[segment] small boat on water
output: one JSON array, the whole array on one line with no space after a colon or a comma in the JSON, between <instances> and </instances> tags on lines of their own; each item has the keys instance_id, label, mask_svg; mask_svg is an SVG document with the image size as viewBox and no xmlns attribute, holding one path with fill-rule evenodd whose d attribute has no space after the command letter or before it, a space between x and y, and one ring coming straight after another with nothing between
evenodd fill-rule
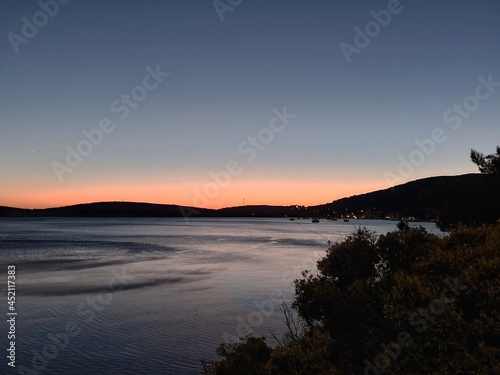
<instances>
[{"instance_id":1,"label":"small boat on water","mask_svg":"<svg viewBox=\"0 0 500 375\"><path fill-rule=\"evenodd\" d=\"M318 218L317 220L316 218L312 220L312 223L319 223L320 222Z\"/></svg>"},{"instance_id":2,"label":"small boat on water","mask_svg":"<svg viewBox=\"0 0 500 375\"><path fill-rule=\"evenodd\" d=\"M345 219L342 221L346 222L349 222L349 219Z\"/></svg>"},{"instance_id":3,"label":"small boat on water","mask_svg":"<svg viewBox=\"0 0 500 375\"><path fill-rule=\"evenodd\" d=\"M288 219L291 221L295 221L295 219L293 218Z\"/></svg>"}]
</instances>

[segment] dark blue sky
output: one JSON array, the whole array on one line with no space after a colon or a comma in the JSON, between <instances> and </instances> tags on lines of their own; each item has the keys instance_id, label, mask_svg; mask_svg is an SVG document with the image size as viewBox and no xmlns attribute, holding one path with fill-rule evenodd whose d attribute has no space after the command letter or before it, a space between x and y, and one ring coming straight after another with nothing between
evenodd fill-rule
<instances>
[{"instance_id":1,"label":"dark blue sky","mask_svg":"<svg viewBox=\"0 0 500 375\"><path fill-rule=\"evenodd\" d=\"M500 83L500 1L386 1L243 0L220 18L211 1L178 0L170 1L93 1L73 0L64 5L46 0L53 17L47 16L36 1L1 0L0 13L0 80L2 84L0 130L0 204L27 207L42 207L86 201L126 200L189 204L199 203L211 207L241 204L244 197L247 204L303 204L324 203L343 196L387 187L394 178L401 182L436 175L476 172L467 155L472 147L490 153L499 142L500 87L491 84L485 88L482 79ZM75 150L86 138L82 132L97 129L102 118L111 119L113 129L72 167L67 161L68 148ZM274 132L264 145L258 135L269 136L269 121L285 108L293 116L282 132ZM149 91L142 88L148 67L171 73ZM239 172L207 188L231 160L237 163ZM355 27L372 34L368 46L355 45ZM440 140L421 152L415 141L430 138L437 128ZM391 18L385 27L375 25L372 11L381 12L382 20L392 8ZM122 95L129 95L138 86L135 95L146 94L142 101L123 102ZM346 58L339 45L344 42L359 51ZM25 25L25 20L41 25L34 37ZM258 146L248 140L256 135Z\"/></svg>"}]
</instances>

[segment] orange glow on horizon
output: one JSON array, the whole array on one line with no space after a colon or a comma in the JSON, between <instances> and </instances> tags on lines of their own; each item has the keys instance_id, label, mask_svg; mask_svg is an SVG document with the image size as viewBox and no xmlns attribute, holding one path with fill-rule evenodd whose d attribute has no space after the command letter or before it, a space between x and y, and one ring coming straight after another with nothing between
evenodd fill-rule
<instances>
[{"instance_id":1,"label":"orange glow on horizon","mask_svg":"<svg viewBox=\"0 0 500 375\"><path fill-rule=\"evenodd\" d=\"M341 183L332 181L325 182L311 181L280 181L274 182L264 181L250 182L234 181L224 187L205 181L196 183L192 181L188 183L141 185L120 184L109 186L92 186L76 188L37 188L35 192L28 188L22 188L16 189L15 197L5 191L0 190L0 205L13 207L34 209L57 207L85 203L112 201L141 202L164 204L173 204L215 209L245 205L301 205L310 206L329 203L334 200L354 195L387 188L383 182L346 181Z\"/></svg>"}]
</instances>

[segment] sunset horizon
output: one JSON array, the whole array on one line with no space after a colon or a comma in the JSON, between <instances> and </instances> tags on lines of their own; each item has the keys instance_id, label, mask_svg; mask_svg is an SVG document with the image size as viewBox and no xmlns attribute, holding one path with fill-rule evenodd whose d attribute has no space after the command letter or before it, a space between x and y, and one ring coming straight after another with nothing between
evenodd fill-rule
<instances>
[{"instance_id":1,"label":"sunset horizon","mask_svg":"<svg viewBox=\"0 0 500 375\"><path fill-rule=\"evenodd\" d=\"M137 4L124 7L114 0L105 4L96 3L61 2L55 7L17 3L5 8L3 59L2 81L12 89L0 92L3 105L0 176L0 204L17 207L40 208L106 200L148 201L214 208L243 204L312 205L432 176L470 173L476 171L469 159L470 149L491 150L496 146L499 110L496 104L500 82L498 49L482 47L496 43L495 33L486 33L482 28L465 28L478 20L496 26L491 4L480 8L448 1L438 4L391 1L373 9L369 2L306 6L295 0L286 6L261 2L246 2L233 9L188 4L180 1L148 7ZM421 34L413 31L421 26L421 14L432 9ZM467 50L455 40L482 40L468 45ZM42 23L46 11L53 15Z\"/></svg>"},{"instance_id":2,"label":"sunset horizon","mask_svg":"<svg viewBox=\"0 0 500 375\"><path fill-rule=\"evenodd\" d=\"M313 206L331 202L337 199L382 189L388 187L374 185L372 189L365 190L366 184L347 185L342 192L336 195L329 193L328 187L318 191L322 186L316 183L289 184L285 183L281 184L263 182L258 184L239 186L232 192L228 192L215 199L209 199L200 188L193 188L189 197L185 194L182 186L178 189L170 187L171 194L164 192L169 190L169 186L145 187L132 188L126 192L119 193L119 187L109 187L104 193L102 188L92 189L86 189L83 194L79 189L71 192L65 191L66 196L62 197L56 192L50 191L45 192L41 191L30 198L34 202L30 205L21 205L22 201L1 202L0 206L28 209L41 209L81 204L101 202L127 202L161 204L168 204L213 209L217 209L247 205L268 205L285 206L294 205ZM315 197L303 198L306 194L302 194L295 192L284 196L279 189L286 189L292 185L299 191L315 191ZM172 197L176 192L180 198ZM148 195L142 192L148 190Z\"/></svg>"},{"instance_id":3,"label":"sunset horizon","mask_svg":"<svg viewBox=\"0 0 500 375\"><path fill-rule=\"evenodd\" d=\"M500 373L500 326L495 312L499 311L500 240L500 0L348 0L324 1L286 0L85 0L0 1L0 261L3 284L4 329L2 374L98 375L105 374L137 375L346 374Z\"/></svg>"},{"instance_id":4,"label":"sunset horizon","mask_svg":"<svg viewBox=\"0 0 500 375\"><path fill-rule=\"evenodd\" d=\"M417 180L404 181L390 186L386 183L369 185L363 182L354 183L344 186L342 192L335 194L331 193L329 184L314 182L288 182L276 183L262 182L257 184L243 183L234 183L233 191L224 191L224 187L219 186L220 192L216 198L211 198L204 193L203 186L211 185L214 181L195 184L200 187L193 188L194 184L186 185L192 189L190 194L186 194L186 186L182 185L176 189L168 186L136 187L126 192L116 193L121 190L119 186L108 187L103 194L102 188L91 189L87 188L84 195L79 188L69 192L65 190L67 197L62 197L55 191L40 192L30 198L35 202L31 205L21 205L22 201L4 202L0 202L0 206L25 209L43 209L93 203L114 202L160 204L211 209L215 210L230 207L269 205L274 206L292 206L296 205L308 207L330 203L336 200L362 194L388 189L394 186ZM463 173L426 176L417 179L447 176L453 176L472 173L477 171L471 170ZM315 198L304 199L302 192L315 190ZM288 196L278 192L289 187L294 186L293 190ZM180 198L164 198L169 190L173 194L178 193ZM260 193L264 198L256 197ZM156 191L157 195L151 193ZM54 196L58 198L50 198Z\"/></svg>"}]
</instances>

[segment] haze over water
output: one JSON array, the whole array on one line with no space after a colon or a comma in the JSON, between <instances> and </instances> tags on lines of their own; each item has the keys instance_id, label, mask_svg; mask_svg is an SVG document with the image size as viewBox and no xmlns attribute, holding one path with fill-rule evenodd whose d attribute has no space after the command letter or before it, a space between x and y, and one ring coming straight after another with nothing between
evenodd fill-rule
<instances>
[{"instance_id":1,"label":"haze over water","mask_svg":"<svg viewBox=\"0 0 500 375\"><path fill-rule=\"evenodd\" d=\"M266 219L195 219L187 222L182 219L104 219L0 219L0 264L5 268L7 264L16 264L18 324L17 329L18 364L32 368L32 359L52 342L50 338L65 333L68 323L79 331L55 357L49 359L40 374L120 373L125 374L192 374L200 369L199 360L213 358L215 348L227 338L249 333L270 337L269 328L281 335L283 328L278 296L290 303L293 293L292 282L304 268L314 269L316 260L326 252L328 240L335 241L352 232L356 227L365 226L381 234L394 229L396 222L353 220L349 223L326 221L313 225L310 220ZM425 227L437 232L434 224L424 223ZM6 294L2 292L2 305L6 305Z\"/></svg>"}]
</instances>

